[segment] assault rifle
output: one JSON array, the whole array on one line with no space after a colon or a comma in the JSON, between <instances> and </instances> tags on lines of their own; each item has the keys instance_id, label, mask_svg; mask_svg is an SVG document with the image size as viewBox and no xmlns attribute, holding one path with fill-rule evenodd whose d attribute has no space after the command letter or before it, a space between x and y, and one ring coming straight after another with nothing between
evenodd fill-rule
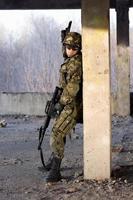
<instances>
[{"instance_id":1,"label":"assault rifle","mask_svg":"<svg viewBox=\"0 0 133 200\"><path fill-rule=\"evenodd\" d=\"M42 149L41 145L42 146L43 139L46 131L49 125L50 121L53 116L53 112L55 112L55 105L58 103L63 90L61 88L57 87L56 87L51 100L47 102L45 109L46 116L45 118L44 125L40 127L39 132L39 141L38 150L40 151L40 155L42 163L44 168L46 168L45 165L43 153ZM69 26L65 28L65 29L61 31L61 41L63 44L64 39L69 32L70 32L72 21L69 21L68 25ZM62 48L63 54L63 56L66 60L67 56L66 55L64 45ZM66 139L67 138L64 138L64 144Z\"/></svg>"},{"instance_id":2,"label":"assault rifle","mask_svg":"<svg viewBox=\"0 0 133 200\"><path fill-rule=\"evenodd\" d=\"M67 29L61 30L61 41L63 45L63 43L64 39L69 32L70 32L72 21L69 21L68 25L69 26L65 28ZM67 57L65 51L65 47L62 45L63 58L64 56L65 60Z\"/></svg>"},{"instance_id":3,"label":"assault rifle","mask_svg":"<svg viewBox=\"0 0 133 200\"><path fill-rule=\"evenodd\" d=\"M59 101L60 97L62 93L62 89L56 86L56 87L51 100L49 101L47 101L45 109L46 116L45 119L43 126L40 127L39 132L39 141L38 150L40 151L40 155L42 163L45 169L45 165L44 158L42 149L41 145L42 146L43 139L46 131L49 125L51 119L53 115L53 112L55 112L55 103L56 105Z\"/></svg>"}]
</instances>

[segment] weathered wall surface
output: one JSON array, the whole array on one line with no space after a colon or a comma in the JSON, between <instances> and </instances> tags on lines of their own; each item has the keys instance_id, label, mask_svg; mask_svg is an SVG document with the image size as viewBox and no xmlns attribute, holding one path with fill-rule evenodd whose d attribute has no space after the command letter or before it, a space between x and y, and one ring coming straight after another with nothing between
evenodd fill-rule
<instances>
[{"instance_id":1,"label":"weathered wall surface","mask_svg":"<svg viewBox=\"0 0 133 200\"><path fill-rule=\"evenodd\" d=\"M0 93L0 115L8 115L17 114L32 115L36 115L40 116L44 115L45 111L45 107L47 100L51 99L50 98L50 94L46 93Z\"/></svg>"},{"instance_id":2,"label":"weathered wall surface","mask_svg":"<svg viewBox=\"0 0 133 200\"><path fill-rule=\"evenodd\" d=\"M2 93L1 91L0 96L0 115L13 115L17 114L28 115L36 115L40 116L44 115L46 102L50 99L51 95L47 93ZM112 114L116 113L115 112L115 100L112 95Z\"/></svg>"}]
</instances>

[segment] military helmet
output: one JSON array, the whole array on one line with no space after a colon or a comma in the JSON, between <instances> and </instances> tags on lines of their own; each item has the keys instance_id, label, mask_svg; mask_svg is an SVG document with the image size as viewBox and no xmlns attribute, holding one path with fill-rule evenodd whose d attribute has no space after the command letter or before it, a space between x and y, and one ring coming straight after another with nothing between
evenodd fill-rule
<instances>
[{"instance_id":1,"label":"military helmet","mask_svg":"<svg viewBox=\"0 0 133 200\"><path fill-rule=\"evenodd\" d=\"M69 45L74 47L78 47L76 48L81 49L81 35L79 33L75 32L69 32L64 39L63 44L64 45Z\"/></svg>"}]
</instances>

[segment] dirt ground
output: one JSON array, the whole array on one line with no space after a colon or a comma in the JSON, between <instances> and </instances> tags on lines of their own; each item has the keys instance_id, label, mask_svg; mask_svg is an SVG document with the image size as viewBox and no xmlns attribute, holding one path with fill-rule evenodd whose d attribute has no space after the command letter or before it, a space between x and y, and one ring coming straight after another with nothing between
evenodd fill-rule
<instances>
[{"instance_id":1,"label":"dirt ground","mask_svg":"<svg viewBox=\"0 0 133 200\"><path fill-rule=\"evenodd\" d=\"M112 170L113 168L111 180L101 181L90 181L92 180L85 181L83 178L83 153L82 149L83 135L82 136L83 128L80 124L76 126L76 130L71 139L67 138L67 141L65 153L65 157L62 162L61 173L63 177L61 181L51 186L48 186L45 181L47 174L41 167L40 155L37 149L38 141L38 129L43 123L44 119L39 117L19 116L1 116L0 119L5 119L7 123L6 127L0 129L0 200L67 200L65 199L74 200L106 200L110 199L117 200L132 200L133 198L133 118L131 117L122 118L122 117L113 116L112 121L112 153L113 157ZM49 141L51 126L51 124L45 136L43 144L43 149L46 161L50 154Z\"/></svg>"}]
</instances>

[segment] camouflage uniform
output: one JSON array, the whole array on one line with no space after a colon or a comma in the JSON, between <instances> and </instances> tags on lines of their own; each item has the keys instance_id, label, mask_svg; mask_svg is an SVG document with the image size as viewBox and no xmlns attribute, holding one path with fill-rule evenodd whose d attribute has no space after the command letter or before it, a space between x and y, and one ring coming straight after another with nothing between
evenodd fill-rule
<instances>
[{"instance_id":1,"label":"camouflage uniform","mask_svg":"<svg viewBox=\"0 0 133 200\"><path fill-rule=\"evenodd\" d=\"M81 36L79 33L75 32L69 32L64 39L63 43L64 47L64 53L66 53L65 58L68 57L65 61L61 66L60 71L60 77L59 82L60 86L63 90L60 100L58 104L58 110L55 104L55 110L59 113L60 113L56 119L55 123L53 127L51 136L50 140L52 152L49 161L47 165L47 170L50 170L48 175L46 179L47 182L56 182L60 180L61 180L61 176L60 169L62 159L64 155L64 147L66 135L68 135L70 132L74 127L75 126L78 119L79 108L81 107L82 101L82 94L81 96L82 90L82 65L81 44Z\"/></svg>"},{"instance_id":2,"label":"camouflage uniform","mask_svg":"<svg viewBox=\"0 0 133 200\"><path fill-rule=\"evenodd\" d=\"M64 137L69 134L71 130L75 127L78 115L78 108L80 107L81 101L80 95L81 91L82 70L82 56L80 50L77 54L70 58L67 58L65 62L61 65L60 72L60 80L59 78L60 87L63 88L63 92L60 99L60 103L65 107L57 118L53 127L50 142L52 150L56 156L62 159L64 155Z\"/></svg>"}]
</instances>

